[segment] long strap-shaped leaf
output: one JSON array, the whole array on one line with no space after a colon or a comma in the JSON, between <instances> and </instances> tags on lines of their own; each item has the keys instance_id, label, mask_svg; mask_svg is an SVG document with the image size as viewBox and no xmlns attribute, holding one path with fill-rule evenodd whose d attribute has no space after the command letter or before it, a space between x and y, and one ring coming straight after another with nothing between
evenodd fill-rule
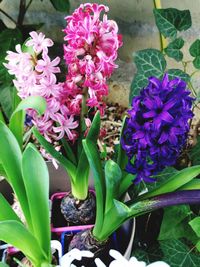
<instances>
[{"instance_id":1,"label":"long strap-shaped leaf","mask_svg":"<svg viewBox=\"0 0 200 267\"><path fill-rule=\"evenodd\" d=\"M172 192L178 189L189 182L199 174L200 174L200 165L195 166L189 167L188 167L180 171L175 174L164 183L162 184L158 187L153 190L142 195L138 197L138 200L145 199L155 196L167 193Z\"/></svg>"},{"instance_id":2,"label":"long strap-shaped leaf","mask_svg":"<svg viewBox=\"0 0 200 267\"><path fill-rule=\"evenodd\" d=\"M6 221L0 222L0 240L1 240L12 245L17 248L21 251L31 260L35 267L36 266L41 266L41 263L46 261L47 262L48 260L43 253L39 244L33 235L20 223L16 221L10 220Z\"/></svg>"},{"instance_id":3,"label":"long strap-shaped leaf","mask_svg":"<svg viewBox=\"0 0 200 267\"><path fill-rule=\"evenodd\" d=\"M112 208L104 215L104 220L103 225L101 231L97 233L97 236L96 236L98 240L106 240L114 231L120 227L123 222L127 219L130 213L130 210L128 206L127 206L123 203L119 201L114 199Z\"/></svg>"},{"instance_id":4,"label":"long strap-shaped leaf","mask_svg":"<svg viewBox=\"0 0 200 267\"><path fill-rule=\"evenodd\" d=\"M27 98L22 100L17 107L13 113L10 119L10 122L9 127L17 139L21 149L22 149L23 141L24 121L25 114L24 111L25 110L29 108L34 109L38 112L39 115L42 115L44 112L46 108L46 103L45 99L39 96L31 96Z\"/></svg>"},{"instance_id":5,"label":"long strap-shaped leaf","mask_svg":"<svg viewBox=\"0 0 200 267\"><path fill-rule=\"evenodd\" d=\"M37 239L39 244L44 251L48 257L50 261L51 258L50 243L50 228L49 209L49 205L48 201L49 197L49 176L47 166L44 160L40 154L36 149L33 144L28 144L23 154L22 165L22 172L28 200L33 226L33 231L34 235Z\"/></svg>"},{"instance_id":6,"label":"long strap-shaped leaf","mask_svg":"<svg viewBox=\"0 0 200 267\"><path fill-rule=\"evenodd\" d=\"M93 141L87 140L83 140L83 146L89 162L90 163L90 167L92 171L94 179L94 183L95 187L97 208L95 209L97 210L96 217L95 226L93 231L94 235L102 230L101 229L101 228L103 224L104 204L105 204L105 184L104 175L102 170L101 159L100 159L96 143L91 142Z\"/></svg>"},{"instance_id":7,"label":"long strap-shaped leaf","mask_svg":"<svg viewBox=\"0 0 200 267\"><path fill-rule=\"evenodd\" d=\"M14 220L20 222L18 223L22 223L18 216L16 214L13 210L10 205L1 193L0 196L0 221L10 220Z\"/></svg>"},{"instance_id":8,"label":"long strap-shaped leaf","mask_svg":"<svg viewBox=\"0 0 200 267\"><path fill-rule=\"evenodd\" d=\"M89 163L87 157L83 148L82 147L77 168L74 182L74 187L76 187L76 184L78 188L83 188L82 193L83 191L83 198L81 199L85 199L87 195L88 189L88 185L89 169ZM86 138L87 141L91 141L95 143L97 142L97 139L99 135L100 129L100 114L98 110L95 115L93 119L92 124ZM82 146L82 142L80 145Z\"/></svg>"},{"instance_id":9,"label":"long strap-shaped leaf","mask_svg":"<svg viewBox=\"0 0 200 267\"><path fill-rule=\"evenodd\" d=\"M62 164L64 168L65 168L69 175L72 179L73 180L75 176L76 170L76 166L72 163L60 153L57 151L55 149L52 144L49 143L39 132L34 126L33 129L33 133L42 146L44 147L47 152L61 164Z\"/></svg>"},{"instance_id":10,"label":"long strap-shaped leaf","mask_svg":"<svg viewBox=\"0 0 200 267\"><path fill-rule=\"evenodd\" d=\"M29 207L24 184L21 171L22 154L18 143L12 132L9 129L4 123L0 122L0 146L1 150L0 155L0 162L2 165L6 173L6 178L13 189L19 201L25 217L30 230L32 230L32 224Z\"/></svg>"},{"instance_id":11,"label":"long strap-shaped leaf","mask_svg":"<svg viewBox=\"0 0 200 267\"><path fill-rule=\"evenodd\" d=\"M130 212L129 217L133 217L148 213L152 211L157 209L175 205L188 204L196 204L200 203L200 190L186 190L182 191L178 191L166 194L161 195L148 199L147 199L133 203L130 203L133 201L130 201L126 203L129 207L130 208Z\"/></svg>"},{"instance_id":12,"label":"long strap-shaped leaf","mask_svg":"<svg viewBox=\"0 0 200 267\"><path fill-rule=\"evenodd\" d=\"M118 198L119 191L119 187L122 176L121 170L118 165L118 164L111 160L108 160L105 165L105 173L106 191L105 209L104 213L105 213L111 208L112 208L114 199Z\"/></svg>"}]
</instances>

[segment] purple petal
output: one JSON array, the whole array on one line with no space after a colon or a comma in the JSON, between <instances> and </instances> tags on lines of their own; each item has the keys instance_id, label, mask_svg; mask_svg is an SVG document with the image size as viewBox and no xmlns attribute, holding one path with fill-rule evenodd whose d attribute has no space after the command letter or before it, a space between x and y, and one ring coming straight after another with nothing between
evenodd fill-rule
<instances>
[{"instance_id":1,"label":"purple petal","mask_svg":"<svg viewBox=\"0 0 200 267\"><path fill-rule=\"evenodd\" d=\"M168 122L169 123L173 122L174 120L173 116L170 115L167 111L163 111L159 116L159 118L163 120L164 121Z\"/></svg>"},{"instance_id":2,"label":"purple petal","mask_svg":"<svg viewBox=\"0 0 200 267\"><path fill-rule=\"evenodd\" d=\"M147 112L143 114L143 117L146 118L152 118L156 116L156 112L152 110L152 111Z\"/></svg>"},{"instance_id":3,"label":"purple petal","mask_svg":"<svg viewBox=\"0 0 200 267\"><path fill-rule=\"evenodd\" d=\"M163 131L158 141L159 144L161 144L165 142L165 140L166 142L169 136L169 134Z\"/></svg>"}]
</instances>

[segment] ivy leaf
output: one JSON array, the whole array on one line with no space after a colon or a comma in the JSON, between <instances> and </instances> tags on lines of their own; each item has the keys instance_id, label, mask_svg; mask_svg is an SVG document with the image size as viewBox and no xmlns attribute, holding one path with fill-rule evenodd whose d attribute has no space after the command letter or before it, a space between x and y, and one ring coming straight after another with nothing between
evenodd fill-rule
<instances>
[{"instance_id":1,"label":"ivy leaf","mask_svg":"<svg viewBox=\"0 0 200 267\"><path fill-rule=\"evenodd\" d=\"M167 72L169 76L170 79L173 79L178 77L179 78L180 78L186 82L189 82L190 80L190 76L186 73L183 71L179 69L169 69Z\"/></svg>"},{"instance_id":2,"label":"ivy leaf","mask_svg":"<svg viewBox=\"0 0 200 267\"><path fill-rule=\"evenodd\" d=\"M148 83L148 79L146 77L145 78L143 73L136 73L136 75L135 75L131 85L130 96L130 104L132 99L132 98L138 95L141 89L145 87Z\"/></svg>"},{"instance_id":3,"label":"ivy leaf","mask_svg":"<svg viewBox=\"0 0 200 267\"><path fill-rule=\"evenodd\" d=\"M194 61L193 59L193 64L195 68L200 69L200 39L198 39L194 42L193 42L189 49L190 55L193 57L195 57Z\"/></svg>"},{"instance_id":4,"label":"ivy leaf","mask_svg":"<svg viewBox=\"0 0 200 267\"><path fill-rule=\"evenodd\" d=\"M199 238L200 236L200 217L197 217L195 218L189 222L189 223L193 230Z\"/></svg>"},{"instance_id":5,"label":"ivy leaf","mask_svg":"<svg viewBox=\"0 0 200 267\"><path fill-rule=\"evenodd\" d=\"M69 13L70 7L70 5L69 0L50 0L50 1L55 9L58 11L62 12L66 12Z\"/></svg>"},{"instance_id":6,"label":"ivy leaf","mask_svg":"<svg viewBox=\"0 0 200 267\"><path fill-rule=\"evenodd\" d=\"M148 78L151 76L155 76L159 78L163 76L166 66L166 61L163 55L159 50L155 49L146 49L136 52L134 55L134 61L136 65L137 69L137 74L136 74L131 86L130 96L130 100L134 96L138 94L139 90L146 86L148 83Z\"/></svg>"},{"instance_id":7,"label":"ivy leaf","mask_svg":"<svg viewBox=\"0 0 200 267\"><path fill-rule=\"evenodd\" d=\"M188 205L182 205L180 206L175 206L169 207L164 209L164 213L163 220L161 226L159 235L158 240L163 240L172 239L172 238L176 239L184 237L189 237L191 241L191 238L196 240L195 236L192 232L190 226L189 228L188 222L190 218L191 213L190 209Z\"/></svg>"},{"instance_id":8,"label":"ivy leaf","mask_svg":"<svg viewBox=\"0 0 200 267\"><path fill-rule=\"evenodd\" d=\"M200 266L200 257L194 253L192 253L191 248L188 248L183 242L179 240L171 239L172 240L162 241L160 242L160 246L164 254L164 256L163 261L164 261L170 265L172 267L195 267Z\"/></svg>"},{"instance_id":9,"label":"ivy leaf","mask_svg":"<svg viewBox=\"0 0 200 267\"><path fill-rule=\"evenodd\" d=\"M161 33L165 38L169 37L170 38L176 38L177 34L177 31L184 31L191 27L192 24L190 12L189 10L185 10L181 11L174 8L168 8L166 9L154 9L153 13L154 13L156 24L158 28Z\"/></svg>"},{"instance_id":10,"label":"ivy leaf","mask_svg":"<svg viewBox=\"0 0 200 267\"><path fill-rule=\"evenodd\" d=\"M181 61L183 58L183 53L179 50L183 47L184 43L184 40L182 38L178 38L176 39L170 43L169 44L164 50L167 55L168 56L175 59L177 61Z\"/></svg>"},{"instance_id":11,"label":"ivy leaf","mask_svg":"<svg viewBox=\"0 0 200 267\"><path fill-rule=\"evenodd\" d=\"M200 163L200 136L197 137L197 142L195 146L190 150L188 154L191 161L192 161L192 165L199 165Z\"/></svg>"}]
</instances>

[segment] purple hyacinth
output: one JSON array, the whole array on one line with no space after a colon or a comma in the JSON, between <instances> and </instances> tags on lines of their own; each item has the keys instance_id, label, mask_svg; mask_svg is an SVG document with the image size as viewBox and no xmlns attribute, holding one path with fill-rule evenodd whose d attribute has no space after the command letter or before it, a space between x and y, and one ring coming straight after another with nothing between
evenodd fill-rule
<instances>
[{"instance_id":1,"label":"purple hyacinth","mask_svg":"<svg viewBox=\"0 0 200 267\"><path fill-rule=\"evenodd\" d=\"M149 78L149 83L147 87L141 90L140 95L133 98L132 101L132 109L128 110L129 116L127 119L126 124L121 142L124 150L125 150L129 160L126 169L129 172L138 175L134 181L137 183L143 180L146 182L151 182L155 180L151 177L168 166L173 165L186 143L189 127L188 120L192 118L193 114L191 110L193 98L189 97L190 93L186 88L186 83L178 77L170 81L166 73L162 80L160 80L155 77Z\"/></svg>"}]
</instances>

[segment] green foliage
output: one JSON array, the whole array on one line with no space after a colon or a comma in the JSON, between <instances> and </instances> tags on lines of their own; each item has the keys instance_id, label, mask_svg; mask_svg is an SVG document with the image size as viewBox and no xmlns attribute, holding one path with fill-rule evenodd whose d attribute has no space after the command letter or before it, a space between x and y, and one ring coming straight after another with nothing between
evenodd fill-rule
<instances>
[{"instance_id":1,"label":"green foliage","mask_svg":"<svg viewBox=\"0 0 200 267\"><path fill-rule=\"evenodd\" d=\"M0 121L0 144L2 151L0 154L0 161L6 173L6 178L16 195L26 219L27 226L23 225L23 224L2 195L0 195L0 204L1 208L0 215L0 240L10 244L18 248L27 256L34 266L40 266L44 263L51 264L50 235L49 200L48 201L49 188L49 181L48 170L43 158L32 144L29 144L22 155L19 145L14 135L4 123Z\"/></svg>"},{"instance_id":2,"label":"green foliage","mask_svg":"<svg viewBox=\"0 0 200 267\"><path fill-rule=\"evenodd\" d=\"M183 58L183 53L179 50L183 47L184 43L184 40L182 38L178 38L176 39L170 43L168 45L164 50L166 54L170 57L175 59L177 61L181 61Z\"/></svg>"},{"instance_id":3,"label":"green foliage","mask_svg":"<svg viewBox=\"0 0 200 267\"><path fill-rule=\"evenodd\" d=\"M136 96L142 88L148 84L148 78L151 76L155 76L159 78L161 78L163 75L166 68L166 61L163 55L159 50L153 49L147 49L136 52L134 55L134 64L135 62L137 68L137 72L131 86L130 99L131 100L133 96Z\"/></svg>"},{"instance_id":4,"label":"green foliage","mask_svg":"<svg viewBox=\"0 0 200 267\"><path fill-rule=\"evenodd\" d=\"M154 9L154 13L156 24L159 30L164 37L175 38L176 38L177 34L177 31L184 31L191 27L192 24L190 12L189 10L185 10L181 11L174 8L169 8L165 9Z\"/></svg>"},{"instance_id":5,"label":"green foliage","mask_svg":"<svg viewBox=\"0 0 200 267\"><path fill-rule=\"evenodd\" d=\"M158 240L163 240L176 239L183 238L183 237L187 238L189 237L190 239L195 238L193 233L192 233L191 229L188 224L188 223L191 218L192 213L189 206L185 205L180 205L182 206L176 206L168 207L164 209L164 215L159 234Z\"/></svg>"},{"instance_id":6,"label":"green foliage","mask_svg":"<svg viewBox=\"0 0 200 267\"><path fill-rule=\"evenodd\" d=\"M190 45L189 51L191 56L194 57L193 64L195 68L200 69L200 41L198 38L196 41L195 40L191 46Z\"/></svg>"},{"instance_id":7,"label":"green foliage","mask_svg":"<svg viewBox=\"0 0 200 267\"><path fill-rule=\"evenodd\" d=\"M200 167L199 165L197 166L188 167L182 170L177 172L173 175L166 181L165 181L160 185L152 190L138 197L138 199L145 199L170 192L172 192L180 188L184 185L188 183L198 175L200 174Z\"/></svg>"},{"instance_id":8,"label":"green foliage","mask_svg":"<svg viewBox=\"0 0 200 267\"><path fill-rule=\"evenodd\" d=\"M72 193L76 198L80 199L84 199L87 197L88 189L89 166L87 158L83 149L82 148L82 144L79 144L79 149L80 153L76 159L72 151L69 145L64 139L63 141L66 155L65 156L59 152L55 150L54 146L47 141L39 132L34 126L33 133L37 139L47 152L61 164L62 164L66 171L69 175L71 180L71 185ZM87 142L96 142L99 134L100 128L100 115L97 111L93 119L92 124L86 138Z\"/></svg>"},{"instance_id":9,"label":"green foliage","mask_svg":"<svg viewBox=\"0 0 200 267\"><path fill-rule=\"evenodd\" d=\"M169 69L167 72L169 76L170 79L173 79L178 77L187 82L191 81L190 80L190 76L186 73L183 71L179 69Z\"/></svg>"},{"instance_id":10,"label":"green foliage","mask_svg":"<svg viewBox=\"0 0 200 267\"><path fill-rule=\"evenodd\" d=\"M200 217L198 217L200 216L196 217L192 220L189 222L189 224L195 233L198 238L198 242L196 243L196 247L199 252L200 252Z\"/></svg>"},{"instance_id":11,"label":"green foliage","mask_svg":"<svg viewBox=\"0 0 200 267\"><path fill-rule=\"evenodd\" d=\"M5 63L5 58L7 54L6 52L9 50L14 50L16 45L22 42L22 34L19 29L15 28L17 29L5 29L0 32L0 52L1 50L0 57L0 105L3 111L7 118L9 118L13 111L15 107L13 106L14 96L15 98L14 90L15 90L12 83L12 77L8 72L3 63Z\"/></svg>"},{"instance_id":12,"label":"green foliage","mask_svg":"<svg viewBox=\"0 0 200 267\"><path fill-rule=\"evenodd\" d=\"M39 115L42 115L45 111L46 107L46 103L45 99L39 96L30 96L25 99L21 100L12 114L10 121L9 127L15 136L22 150L23 140L24 124L25 114L25 110L29 108L31 108L37 111Z\"/></svg>"},{"instance_id":13,"label":"green foliage","mask_svg":"<svg viewBox=\"0 0 200 267\"><path fill-rule=\"evenodd\" d=\"M195 146L190 150L188 154L190 159L192 163L192 165L199 165L200 163L200 136L197 137L197 142Z\"/></svg>"},{"instance_id":14,"label":"green foliage","mask_svg":"<svg viewBox=\"0 0 200 267\"><path fill-rule=\"evenodd\" d=\"M180 240L175 239L171 239L171 240L160 241L158 244L154 244L154 245L146 249L141 249L133 250L133 256L137 257L138 260L142 260L147 262L148 263L160 260L164 261L170 265L170 267L196 267L200 265L200 260L199 255L186 245Z\"/></svg>"},{"instance_id":15,"label":"green foliage","mask_svg":"<svg viewBox=\"0 0 200 267\"><path fill-rule=\"evenodd\" d=\"M70 7L70 5L69 0L50 0L50 1L56 10L60 11L61 12L65 12L69 13Z\"/></svg>"}]
</instances>

